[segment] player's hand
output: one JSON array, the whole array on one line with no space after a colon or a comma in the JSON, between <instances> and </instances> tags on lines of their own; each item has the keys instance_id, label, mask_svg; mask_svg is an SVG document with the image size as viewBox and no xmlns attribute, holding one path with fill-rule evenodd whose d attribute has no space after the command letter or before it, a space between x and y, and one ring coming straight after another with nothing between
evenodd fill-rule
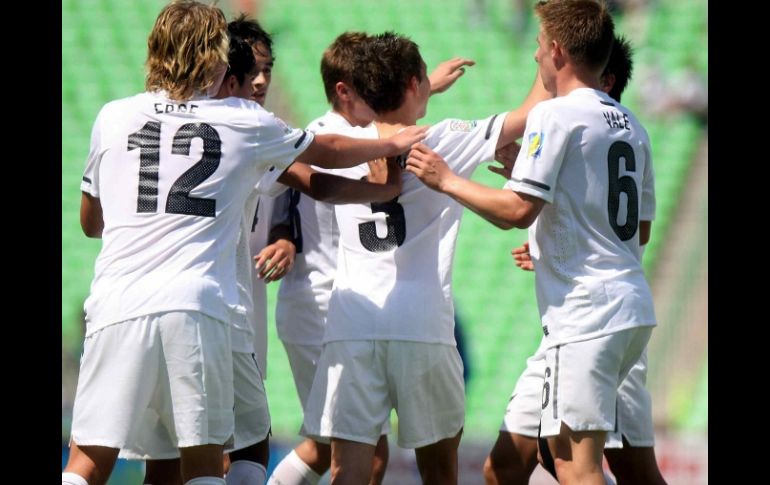
<instances>
[{"instance_id":1,"label":"player's hand","mask_svg":"<svg viewBox=\"0 0 770 485\"><path fill-rule=\"evenodd\" d=\"M406 163L406 170L416 175L425 185L434 190L443 192L443 184L448 183L455 175L448 166L443 158L424 144L418 143L412 149L409 153Z\"/></svg>"},{"instance_id":2,"label":"player's hand","mask_svg":"<svg viewBox=\"0 0 770 485\"><path fill-rule=\"evenodd\" d=\"M388 166L383 158L367 162L369 169L369 173L366 178L367 182L382 184L386 183L388 175Z\"/></svg>"},{"instance_id":3,"label":"player's hand","mask_svg":"<svg viewBox=\"0 0 770 485\"><path fill-rule=\"evenodd\" d=\"M506 179L510 179L513 167L521 147L518 143L513 142L503 147L499 148L495 151L495 161L499 162L502 166L490 165L487 168L491 171L502 176Z\"/></svg>"},{"instance_id":4,"label":"player's hand","mask_svg":"<svg viewBox=\"0 0 770 485\"><path fill-rule=\"evenodd\" d=\"M529 244L527 240L522 246L512 249L511 253L515 262L516 266L524 270L529 271L534 271L534 267L529 250Z\"/></svg>"},{"instance_id":5,"label":"player's hand","mask_svg":"<svg viewBox=\"0 0 770 485\"><path fill-rule=\"evenodd\" d=\"M431 87L431 95L444 92L453 85L456 80L463 75L465 71L464 66L472 66L476 64L474 60L458 57L454 58L443 62L438 65L429 76Z\"/></svg>"},{"instance_id":6,"label":"player's hand","mask_svg":"<svg viewBox=\"0 0 770 485\"><path fill-rule=\"evenodd\" d=\"M279 280L292 269L296 253L296 248L292 242L286 239L278 239L277 241L267 246L260 251L258 255L254 256L255 268L258 273L258 277L267 283Z\"/></svg>"},{"instance_id":7,"label":"player's hand","mask_svg":"<svg viewBox=\"0 0 770 485\"><path fill-rule=\"evenodd\" d=\"M409 150L414 144L419 142L425 138L429 125L424 125L420 126L412 125L401 130L396 134L388 138L388 140L392 146L392 150L389 154L389 156L396 156Z\"/></svg>"}]
</instances>

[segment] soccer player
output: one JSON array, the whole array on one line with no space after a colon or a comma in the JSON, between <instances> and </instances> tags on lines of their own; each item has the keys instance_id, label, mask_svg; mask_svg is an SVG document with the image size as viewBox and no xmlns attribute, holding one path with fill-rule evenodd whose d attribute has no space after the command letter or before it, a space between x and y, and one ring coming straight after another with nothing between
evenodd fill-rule
<instances>
[{"instance_id":1,"label":"soccer player","mask_svg":"<svg viewBox=\"0 0 770 485\"><path fill-rule=\"evenodd\" d=\"M292 229L298 250L293 271L283 279L279 290L276 320L277 329L288 356L300 402L304 411L322 347L327 309L336 270L338 233L332 205L318 201L291 190ZM321 62L321 73L327 99L333 109L309 124L307 129L315 133L346 133L354 127L368 127L376 115L357 94L353 86L353 78L362 74L353 61L370 37L360 32L346 32L337 37L324 53ZM329 444L306 438L278 464L270 479L271 485L316 484L329 468L331 460ZM464 72L464 67L473 65L474 61L462 58L454 58L439 65L431 74L431 94L446 91ZM381 483L388 458L387 433L390 425L385 422L376 446L370 483ZM383 164L371 163L369 177Z\"/></svg>"},{"instance_id":2,"label":"soccer player","mask_svg":"<svg viewBox=\"0 0 770 485\"><path fill-rule=\"evenodd\" d=\"M561 0L537 3L535 10L541 21L536 58L545 87L558 97L535 106L527 119L525 147L521 149L508 184L501 190L485 187L453 174L444 162L418 144L411 152L407 167L433 189L446 193L501 228L532 226L529 236L536 273L536 290L545 337L546 353L540 435L546 437L560 483L604 483L601 461L606 435L616 426L615 403L621 382L641 355L655 323L651 294L640 264L640 245L648 241L655 205L650 146L647 133L632 113L601 91L601 74L609 57L614 36L612 19L605 4L589 0Z\"/></svg>"},{"instance_id":3,"label":"soccer player","mask_svg":"<svg viewBox=\"0 0 770 485\"><path fill-rule=\"evenodd\" d=\"M257 267L262 269L265 279L278 278L285 273L274 270L286 261L279 253L287 254L279 245L285 243L293 248L291 241L280 241L255 251L255 243L264 246L267 239L268 218L288 213L288 206L271 214L261 208L263 199L272 204L272 197L265 197L256 189L248 198L242 220L236 255L237 265L237 280L242 308L232 313L230 322L237 322L231 332L233 353L235 404L235 435L233 447L225 464L227 484L250 485L264 483L269 454L268 434L270 427L270 420L263 382L264 358L260 353L266 336L260 338L260 329L266 329L266 308L265 285L253 268L251 254L260 253L255 257ZM270 39L256 21L240 17L228 24L230 43L228 58L229 67L217 98L233 96L253 100L258 86L265 84L253 82L263 76L260 55L265 52L270 53ZM400 179L391 180L387 185L374 185L335 176L325 176L322 182L312 182L303 177L290 177L288 173L283 181L304 192L328 198L333 194L336 200L347 202L389 200L400 193ZM145 483L179 483L179 461L169 458L178 455L177 448L167 442L163 452L159 454L160 444L156 443L153 457L163 456L164 460L152 459L147 461ZM148 458L144 444L136 443L122 449L120 457L132 459ZM297 173L303 165L293 165L286 172ZM312 189L320 183L326 186L324 191ZM273 262L265 262L265 258L272 258Z\"/></svg>"},{"instance_id":4,"label":"soccer player","mask_svg":"<svg viewBox=\"0 0 770 485\"><path fill-rule=\"evenodd\" d=\"M217 92L226 72L228 40L225 19L220 9L191 1L175 1L162 9L148 40L146 93L105 104L94 125L88 162L81 187L81 224L87 236L104 238L90 293L85 305L87 330L73 415L70 458L62 474L62 483L100 485L107 481L120 448L145 430L149 424L172 435L180 450L183 480L201 485L222 483L222 451L233 435L233 381L229 317L230 307L239 305L235 277L235 242L245 199L263 172L284 168L295 159L340 168L371 159L398 154L423 136L424 128L414 127L387 141L366 141L331 135L319 136L289 127L254 103L233 98L218 101L209 97Z\"/></svg>"},{"instance_id":5,"label":"soccer player","mask_svg":"<svg viewBox=\"0 0 770 485\"><path fill-rule=\"evenodd\" d=\"M454 483L457 479L456 453L464 420L464 389L461 363L454 341L451 289L451 264L462 206L429 190L412 176L405 176L402 195L386 204L352 204L334 208L340 233L336 277L327 315L323 349L307 403L304 425L307 436L331 438L332 478L335 483L366 483L370 477L373 454L384 422L395 407L399 417L399 446L415 449L422 480L427 483ZM371 137L386 136L424 116L431 85L416 43L388 32L365 44L365 52L357 57L362 75L353 79L355 91L377 113L377 121L367 134ZM515 141L504 125L524 120L529 105L502 116L495 115L481 121L444 120L430 128L426 142L439 148L467 177L480 162L493 160L496 149ZM365 169L343 171L350 177L365 175Z\"/></svg>"},{"instance_id":6,"label":"soccer player","mask_svg":"<svg viewBox=\"0 0 770 485\"><path fill-rule=\"evenodd\" d=\"M540 347L527 361L527 366L517 382L507 408L497 441L485 463L484 473L487 484L526 484L537 463L537 442L545 363L544 346ZM618 390L618 432L610 432L603 452L619 485L666 484L655 460L651 400L646 384L646 351L626 377ZM631 77L633 63L630 43L622 37L616 35L608 63L602 74L602 89L617 102L621 102L621 95ZM529 245L526 243L512 251L516 265L525 270L535 270L529 252Z\"/></svg>"}]
</instances>

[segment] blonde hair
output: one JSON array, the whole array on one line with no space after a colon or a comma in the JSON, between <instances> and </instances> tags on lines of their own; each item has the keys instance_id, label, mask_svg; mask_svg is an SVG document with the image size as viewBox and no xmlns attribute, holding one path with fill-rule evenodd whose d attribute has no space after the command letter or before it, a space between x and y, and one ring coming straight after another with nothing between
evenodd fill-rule
<instances>
[{"instance_id":1,"label":"blonde hair","mask_svg":"<svg viewBox=\"0 0 770 485\"><path fill-rule=\"evenodd\" d=\"M614 23L606 3L602 0L550 0L538 2L535 7L536 14L540 17L542 29L549 40L556 40L567 52L575 63L583 65L592 70L601 71L607 63L614 40Z\"/></svg>"},{"instance_id":2,"label":"blonde hair","mask_svg":"<svg viewBox=\"0 0 770 485\"><path fill-rule=\"evenodd\" d=\"M229 43L225 16L219 8L190 0L176 0L162 9L148 38L147 73L145 87L147 91L165 90L171 99L182 101L188 100L198 92L204 92L215 83L218 71L227 64Z\"/></svg>"}]
</instances>

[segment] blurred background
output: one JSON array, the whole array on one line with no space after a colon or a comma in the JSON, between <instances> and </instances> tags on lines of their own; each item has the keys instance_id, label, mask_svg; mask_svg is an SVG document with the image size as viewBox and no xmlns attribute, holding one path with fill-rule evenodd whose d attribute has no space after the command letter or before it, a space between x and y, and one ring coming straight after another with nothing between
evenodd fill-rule
<instances>
[{"instance_id":1,"label":"blurred background","mask_svg":"<svg viewBox=\"0 0 770 485\"><path fill-rule=\"evenodd\" d=\"M651 134L659 211L643 262L654 293L658 323L649 347L649 387L653 397L657 441L656 452L662 472L670 484L706 484L708 471L708 7L706 0L613 0L617 31L626 35L635 47L633 76L622 102L635 112ZM450 90L431 99L424 123L432 123L448 117L474 119L517 107L534 81L537 23L528 0L243 0L219 3L230 19L236 3L245 4L273 37L276 62L266 108L299 128L327 110L319 71L320 55L339 33L350 29L378 33L389 29L409 36L419 45L429 71L441 61L460 55L477 61ZM143 91L147 36L164 0L62 0L62 466L66 462L72 406L83 337L83 302L87 295L100 242L83 236L79 226L80 180L88 151L91 126L103 103ZM480 469L496 437L513 386L541 337L532 275L514 267L509 251L526 240L526 230L499 231L467 210L460 231L453 280L467 369L467 418L460 454L460 484L484 483ZM286 355L276 335L273 318L277 283L269 285L269 375L266 381L273 428L271 467L300 441L297 434L302 417ZM391 438L391 459L385 483L400 484L420 483L410 450L398 449ZM141 484L142 464L120 461L109 484ZM501 186L504 180L482 167L472 178L487 185ZM539 469L531 483L556 483Z\"/></svg>"}]
</instances>

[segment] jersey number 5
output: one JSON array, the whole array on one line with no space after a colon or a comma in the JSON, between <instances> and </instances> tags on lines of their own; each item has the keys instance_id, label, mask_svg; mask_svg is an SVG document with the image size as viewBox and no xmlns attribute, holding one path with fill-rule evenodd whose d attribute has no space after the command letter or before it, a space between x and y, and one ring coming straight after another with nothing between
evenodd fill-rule
<instances>
[{"instance_id":1,"label":"jersey number 5","mask_svg":"<svg viewBox=\"0 0 770 485\"><path fill-rule=\"evenodd\" d=\"M214 173L219 165L221 157L221 141L217 131L207 123L189 123L180 127L173 139L172 154L189 155L193 138L201 138L203 142L203 157L174 182L167 197L165 212L169 213L208 217L216 217L216 199L190 197L190 192ZM158 177L160 161L160 144L161 122L148 122L138 131L128 136L128 151L140 149L140 162L137 207L139 213L157 213L158 185Z\"/></svg>"},{"instance_id":2,"label":"jersey number 5","mask_svg":"<svg viewBox=\"0 0 770 485\"><path fill-rule=\"evenodd\" d=\"M385 212L387 215L386 219L387 233L384 238L380 238L376 232L376 223L373 221L359 224L359 239L364 248L372 252L384 252L389 251L403 244L406 234L406 228L404 210L402 205L397 202L397 197L390 201L382 203L371 203L371 209L373 213L378 212Z\"/></svg>"},{"instance_id":3,"label":"jersey number 5","mask_svg":"<svg viewBox=\"0 0 770 485\"><path fill-rule=\"evenodd\" d=\"M622 241L626 241L630 239L636 234L639 223L638 204L638 193L636 184L633 178L627 175L619 177L619 170L621 159L625 159L625 172L636 172L635 156L632 148L628 143L621 141L616 141L610 147L608 154L609 191L608 200L608 208L609 222L613 230ZM618 224L618 215L620 207L620 194L625 192L627 199L626 221L622 226Z\"/></svg>"}]
</instances>

